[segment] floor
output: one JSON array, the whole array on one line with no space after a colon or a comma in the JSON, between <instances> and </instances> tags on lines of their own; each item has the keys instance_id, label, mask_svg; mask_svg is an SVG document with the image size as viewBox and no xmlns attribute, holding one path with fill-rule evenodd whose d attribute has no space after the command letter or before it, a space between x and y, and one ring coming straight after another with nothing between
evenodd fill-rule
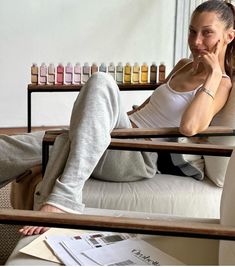
<instances>
[{"instance_id":1,"label":"floor","mask_svg":"<svg viewBox=\"0 0 235 267\"><path fill-rule=\"evenodd\" d=\"M27 127L12 127L8 128L0 128L0 134L5 134L9 135L18 134L27 133ZM46 127L32 127L32 131L49 130L47 129L63 128L67 126L48 126Z\"/></svg>"}]
</instances>

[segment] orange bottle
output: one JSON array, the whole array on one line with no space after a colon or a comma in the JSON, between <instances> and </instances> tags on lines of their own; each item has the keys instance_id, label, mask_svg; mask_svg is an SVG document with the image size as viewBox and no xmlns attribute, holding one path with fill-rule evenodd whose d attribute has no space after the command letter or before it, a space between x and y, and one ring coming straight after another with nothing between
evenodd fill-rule
<instances>
[{"instance_id":1,"label":"orange bottle","mask_svg":"<svg viewBox=\"0 0 235 267\"><path fill-rule=\"evenodd\" d=\"M91 67L91 74L96 73L94 72L98 72L98 67L96 63L93 63Z\"/></svg>"},{"instance_id":2,"label":"orange bottle","mask_svg":"<svg viewBox=\"0 0 235 267\"><path fill-rule=\"evenodd\" d=\"M161 63L159 66L159 76L158 77L159 83L163 83L165 80L165 71L166 67L165 67L164 63Z\"/></svg>"}]
</instances>

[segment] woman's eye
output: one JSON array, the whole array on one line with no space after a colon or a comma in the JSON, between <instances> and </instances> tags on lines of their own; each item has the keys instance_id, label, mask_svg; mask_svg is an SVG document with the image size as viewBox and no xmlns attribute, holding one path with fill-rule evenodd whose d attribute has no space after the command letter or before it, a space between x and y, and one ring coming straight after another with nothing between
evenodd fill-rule
<instances>
[{"instance_id":1,"label":"woman's eye","mask_svg":"<svg viewBox=\"0 0 235 267\"><path fill-rule=\"evenodd\" d=\"M214 32L207 30L209 31L205 31L202 33L206 36L210 35Z\"/></svg>"},{"instance_id":2,"label":"woman's eye","mask_svg":"<svg viewBox=\"0 0 235 267\"><path fill-rule=\"evenodd\" d=\"M191 29L189 29L189 34L194 35L196 34L196 31Z\"/></svg>"}]
</instances>

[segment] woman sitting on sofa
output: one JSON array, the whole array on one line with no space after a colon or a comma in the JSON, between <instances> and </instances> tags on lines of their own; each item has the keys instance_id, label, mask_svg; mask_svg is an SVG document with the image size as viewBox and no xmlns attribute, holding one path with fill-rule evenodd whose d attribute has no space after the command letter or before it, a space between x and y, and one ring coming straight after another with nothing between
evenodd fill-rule
<instances>
[{"instance_id":1,"label":"woman sitting on sofa","mask_svg":"<svg viewBox=\"0 0 235 267\"><path fill-rule=\"evenodd\" d=\"M189 30L188 42L193 58L192 60L182 59L174 68L163 85L157 88L138 110L128 116L122 106L118 87L112 77L107 74L99 73L92 75L81 91L75 102L71 116L69 136L70 144L70 151L62 174L58 177L53 177L51 170L47 168L44 179L38 188L35 197L39 210L47 212L61 212L82 213L84 206L82 202L82 190L85 182L91 175L97 179L117 181L134 181L144 178L151 178L157 173L157 154L148 152L109 151L107 148L111 140L110 133L114 128L121 128L142 127L146 128L179 127L181 133L187 136L192 136L206 129L214 116L226 104L232 85L232 59L235 50L234 43L234 9L232 5L218 0L204 2L196 8L192 15ZM38 134L29 134L22 137L0 137L0 145L1 149L5 148L5 155L1 153L0 166L3 170L0 174L0 181L9 179L24 169L31 167L41 158L41 150L40 150L42 134ZM47 228L26 226L20 230L25 235L39 234L44 232ZM6 150L12 152L10 164L6 165ZM25 153L29 155L27 163L19 158ZM11 169L11 163L14 156L15 169Z\"/></svg>"}]
</instances>

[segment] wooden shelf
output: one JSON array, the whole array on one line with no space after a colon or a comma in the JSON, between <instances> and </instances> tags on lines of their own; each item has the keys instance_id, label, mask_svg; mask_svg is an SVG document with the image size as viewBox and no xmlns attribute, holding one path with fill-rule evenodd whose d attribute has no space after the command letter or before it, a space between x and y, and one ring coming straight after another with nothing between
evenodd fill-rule
<instances>
[{"instance_id":1,"label":"wooden shelf","mask_svg":"<svg viewBox=\"0 0 235 267\"><path fill-rule=\"evenodd\" d=\"M28 132L31 132L31 94L34 93L41 93L46 92L44 93L53 92L75 92L80 91L84 84L74 84L66 85L68 84L61 85L57 84L53 85L38 85L28 84L27 91L27 124ZM120 91L142 91L155 90L162 83L155 83L153 84L149 83L143 84L145 83L133 84L124 83L122 84L118 84Z\"/></svg>"},{"instance_id":2,"label":"wooden shelf","mask_svg":"<svg viewBox=\"0 0 235 267\"><path fill-rule=\"evenodd\" d=\"M66 85L68 84L61 85L57 84L53 85L37 85L29 84L28 86L28 90L31 92L57 92L76 91L80 91L80 90L83 86L83 84L76 84ZM152 84L150 83L144 84L138 83L140 84L129 84L125 83L127 84L118 84L119 89L123 91L140 90L153 90L157 88L161 83L156 83Z\"/></svg>"}]
</instances>

